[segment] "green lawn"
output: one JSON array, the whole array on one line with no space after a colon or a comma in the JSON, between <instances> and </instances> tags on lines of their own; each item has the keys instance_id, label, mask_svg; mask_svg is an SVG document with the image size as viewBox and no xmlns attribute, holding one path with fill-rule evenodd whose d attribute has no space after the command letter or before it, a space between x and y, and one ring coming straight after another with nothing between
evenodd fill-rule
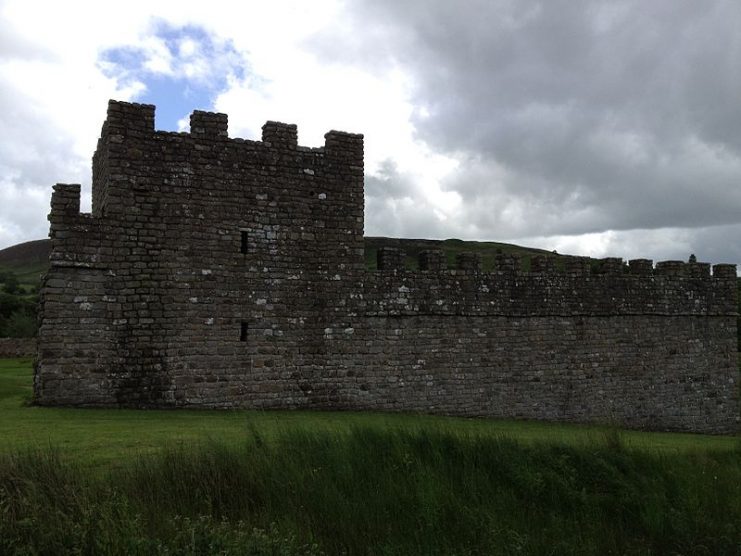
<instances>
[{"instance_id":1,"label":"green lawn","mask_svg":"<svg viewBox=\"0 0 741 556\"><path fill-rule=\"evenodd\" d=\"M94 466L108 466L139 455L158 451L165 447L208 441L218 441L232 444L241 442L250 430L257 430L267 438L289 429L306 428L312 431L348 431L358 426L382 429L432 429L469 435L503 436L527 443L565 444L578 446L603 441L606 435L616 435L617 431L601 427L522 421L453 418L423 415L349 412L180 410L114 410L36 407L30 404L32 397L32 362L28 359L0 359L0 451L7 452L26 448L54 446L66 457ZM618 436L626 446L666 453L700 451L733 451L741 442L738 438L701 435L621 431Z\"/></svg>"}]
</instances>

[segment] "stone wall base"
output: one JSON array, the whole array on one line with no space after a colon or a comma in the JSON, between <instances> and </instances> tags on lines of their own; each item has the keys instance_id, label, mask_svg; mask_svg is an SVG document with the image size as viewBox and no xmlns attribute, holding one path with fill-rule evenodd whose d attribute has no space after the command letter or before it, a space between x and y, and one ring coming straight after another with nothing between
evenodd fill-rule
<instances>
[{"instance_id":1,"label":"stone wall base","mask_svg":"<svg viewBox=\"0 0 741 556\"><path fill-rule=\"evenodd\" d=\"M0 338L0 358L34 357L36 354L37 346L37 342L36 338Z\"/></svg>"}]
</instances>

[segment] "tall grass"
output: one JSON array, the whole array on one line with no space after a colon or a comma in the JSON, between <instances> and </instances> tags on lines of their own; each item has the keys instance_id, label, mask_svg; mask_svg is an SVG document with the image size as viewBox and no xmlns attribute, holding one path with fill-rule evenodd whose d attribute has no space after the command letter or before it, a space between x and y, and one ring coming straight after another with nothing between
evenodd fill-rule
<instances>
[{"instance_id":1,"label":"tall grass","mask_svg":"<svg viewBox=\"0 0 741 556\"><path fill-rule=\"evenodd\" d=\"M254 429L240 446L213 443L174 447L114 470L104 477L92 476L60 460L54 450L0 458L0 553L47 554L320 554L739 554L741 550L741 450L668 456L627 449L616 432L581 446L519 444L511 439L461 435L439 429L395 430L356 428L345 433L317 432L292 428L267 439Z\"/></svg>"}]
</instances>

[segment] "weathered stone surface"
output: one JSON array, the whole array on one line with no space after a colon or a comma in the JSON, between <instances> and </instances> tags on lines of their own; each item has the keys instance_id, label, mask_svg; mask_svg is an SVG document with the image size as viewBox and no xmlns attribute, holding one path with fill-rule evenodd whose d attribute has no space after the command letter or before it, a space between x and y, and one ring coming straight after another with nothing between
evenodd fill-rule
<instances>
[{"instance_id":1,"label":"weathered stone surface","mask_svg":"<svg viewBox=\"0 0 741 556\"><path fill-rule=\"evenodd\" d=\"M0 358L8 358L31 357L35 356L37 349L36 338L0 338Z\"/></svg>"},{"instance_id":2,"label":"weathered stone surface","mask_svg":"<svg viewBox=\"0 0 741 556\"><path fill-rule=\"evenodd\" d=\"M378 271L365 271L363 247L363 141L360 135L329 131L324 148L298 147L296 126L268 121L261 142L228 138L226 114L193 113L191 134L154 131L154 106L111 102L93 163L93 214L79 214L79 186L56 185L51 202L52 267L44 284L35 395L39 404L144 407L213 407L375 409L619 424L639 428L723 433L738 430L735 266L666 262L606 260L593 270L584 259L570 258L560 270L548 259L535 259L526 273L515 256L498 255L493 272L484 272L477 254L463 254L449 271L442 252L422 252L419 272L404 269L405 254L393 249L379 250Z\"/></svg>"}]
</instances>

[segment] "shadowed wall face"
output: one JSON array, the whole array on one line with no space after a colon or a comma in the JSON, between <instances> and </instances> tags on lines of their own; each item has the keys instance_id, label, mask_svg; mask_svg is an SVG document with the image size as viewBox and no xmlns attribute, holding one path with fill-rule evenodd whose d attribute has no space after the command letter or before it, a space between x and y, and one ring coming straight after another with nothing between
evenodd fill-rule
<instances>
[{"instance_id":1,"label":"shadowed wall face","mask_svg":"<svg viewBox=\"0 0 741 556\"><path fill-rule=\"evenodd\" d=\"M383 409L622 424L642 428L726 432L738 428L735 267L663 262L607 260L595 272L577 258L557 269L550 259L534 260L526 273L515 258L499 257L494 271L485 273L476 255L462 255L451 270L440 252L421 252L419 271L403 270L404 254L395 250L378 250L378 271L365 271L363 252L363 136L330 131L323 148L298 147L295 126L268 121L260 142L228 138L227 115L194 112L189 134L154 131L154 106L111 102L93 162L93 214L79 214L79 186L55 185L50 217L52 242L51 269L44 283L35 392L38 403L53 405Z\"/></svg>"}]
</instances>

